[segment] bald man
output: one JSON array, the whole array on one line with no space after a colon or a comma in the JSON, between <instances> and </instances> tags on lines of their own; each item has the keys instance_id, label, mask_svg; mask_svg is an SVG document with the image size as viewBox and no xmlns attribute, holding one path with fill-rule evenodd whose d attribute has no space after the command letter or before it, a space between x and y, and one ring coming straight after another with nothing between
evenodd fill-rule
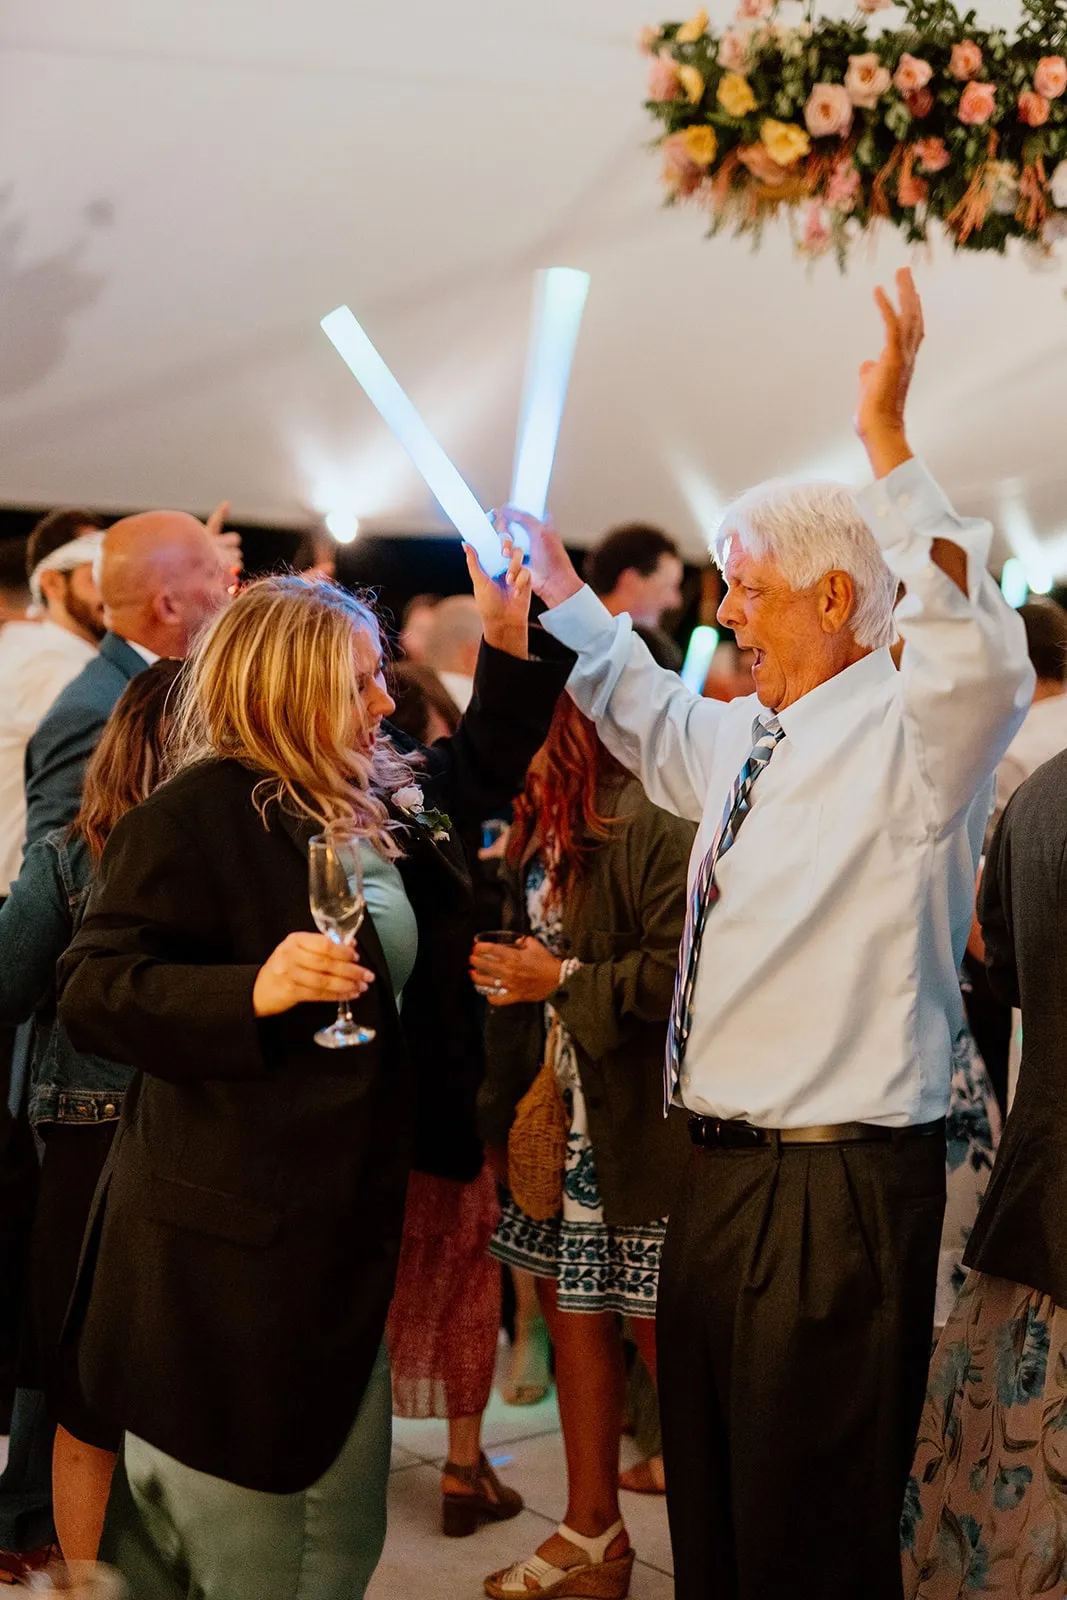
<instances>
[{"instance_id":1,"label":"bald man","mask_svg":"<svg viewBox=\"0 0 1067 1600\"><path fill-rule=\"evenodd\" d=\"M99 580L107 628L96 655L57 697L28 744L26 760L27 843L71 822L78 810L84 767L118 698L131 678L160 657L185 657L202 626L226 603L232 580L232 550L213 530L186 513L159 511L133 515L114 524L106 533L101 554Z\"/></svg>"},{"instance_id":2,"label":"bald man","mask_svg":"<svg viewBox=\"0 0 1067 1600\"><path fill-rule=\"evenodd\" d=\"M482 619L473 595L454 595L440 601L433 610L425 639L423 663L434 671L462 712L466 709L473 695L474 676L482 641Z\"/></svg>"}]
</instances>

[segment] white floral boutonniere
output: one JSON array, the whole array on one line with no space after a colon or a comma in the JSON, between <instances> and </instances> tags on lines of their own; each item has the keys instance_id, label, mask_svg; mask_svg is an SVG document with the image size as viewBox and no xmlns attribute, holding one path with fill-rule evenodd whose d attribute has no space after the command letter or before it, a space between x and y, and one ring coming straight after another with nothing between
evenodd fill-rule
<instances>
[{"instance_id":1,"label":"white floral boutonniere","mask_svg":"<svg viewBox=\"0 0 1067 1600\"><path fill-rule=\"evenodd\" d=\"M409 817L417 824L428 829L433 840L437 842L449 839L452 826L451 820L448 815L437 809L426 809L424 792L418 784L412 784L401 788L393 794L392 799L395 807Z\"/></svg>"}]
</instances>

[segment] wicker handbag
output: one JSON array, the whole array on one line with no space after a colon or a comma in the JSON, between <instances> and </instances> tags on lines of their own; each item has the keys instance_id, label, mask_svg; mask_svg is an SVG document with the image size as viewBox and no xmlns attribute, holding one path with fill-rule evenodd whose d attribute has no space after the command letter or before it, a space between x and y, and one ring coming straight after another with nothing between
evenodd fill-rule
<instances>
[{"instance_id":1,"label":"wicker handbag","mask_svg":"<svg viewBox=\"0 0 1067 1600\"><path fill-rule=\"evenodd\" d=\"M554 1018L547 1037L545 1059L533 1083L518 1105L508 1140L508 1180L512 1197L525 1214L537 1222L557 1217L562 1208L562 1189L569 1130L567 1115L556 1078L556 1066L561 1028L558 1019Z\"/></svg>"}]
</instances>

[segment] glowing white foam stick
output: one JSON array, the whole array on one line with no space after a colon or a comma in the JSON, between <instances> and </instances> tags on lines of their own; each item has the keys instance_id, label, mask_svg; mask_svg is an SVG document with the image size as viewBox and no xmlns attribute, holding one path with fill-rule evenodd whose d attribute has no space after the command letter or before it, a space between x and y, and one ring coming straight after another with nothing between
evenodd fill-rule
<instances>
[{"instance_id":1,"label":"glowing white foam stick","mask_svg":"<svg viewBox=\"0 0 1067 1600\"><path fill-rule=\"evenodd\" d=\"M530 341L518 430L510 503L543 521L574 353L590 281L588 273L574 269L557 267L536 274Z\"/></svg>"},{"instance_id":2,"label":"glowing white foam stick","mask_svg":"<svg viewBox=\"0 0 1067 1600\"><path fill-rule=\"evenodd\" d=\"M481 567L490 577L498 577L506 568L499 539L489 519L463 478L442 449L347 305L339 306L320 320L323 330L404 448L443 509L465 541L476 550Z\"/></svg>"},{"instance_id":3,"label":"glowing white foam stick","mask_svg":"<svg viewBox=\"0 0 1067 1600\"><path fill-rule=\"evenodd\" d=\"M706 625L701 625L693 629L681 674L683 684L694 694L702 693L719 639L718 630Z\"/></svg>"}]
</instances>

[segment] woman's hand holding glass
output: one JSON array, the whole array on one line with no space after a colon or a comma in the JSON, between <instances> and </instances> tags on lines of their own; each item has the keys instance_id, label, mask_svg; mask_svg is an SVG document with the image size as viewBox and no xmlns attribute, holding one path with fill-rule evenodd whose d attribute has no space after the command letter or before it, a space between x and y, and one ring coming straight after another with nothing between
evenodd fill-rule
<instances>
[{"instance_id":1,"label":"woman's hand holding glass","mask_svg":"<svg viewBox=\"0 0 1067 1600\"><path fill-rule=\"evenodd\" d=\"M525 936L512 945L476 942L471 955L471 975L476 987L485 994L490 1005L497 1006L544 1001L559 987L561 960L532 936Z\"/></svg>"},{"instance_id":2,"label":"woman's hand holding glass","mask_svg":"<svg viewBox=\"0 0 1067 1600\"><path fill-rule=\"evenodd\" d=\"M294 932L282 941L260 969L253 990L253 1011L258 1018L277 1015L305 1002L344 1002L360 997L374 980L374 973L359 965L353 946L337 944L325 935L308 932Z\"/></svg>"}]
</instances>

